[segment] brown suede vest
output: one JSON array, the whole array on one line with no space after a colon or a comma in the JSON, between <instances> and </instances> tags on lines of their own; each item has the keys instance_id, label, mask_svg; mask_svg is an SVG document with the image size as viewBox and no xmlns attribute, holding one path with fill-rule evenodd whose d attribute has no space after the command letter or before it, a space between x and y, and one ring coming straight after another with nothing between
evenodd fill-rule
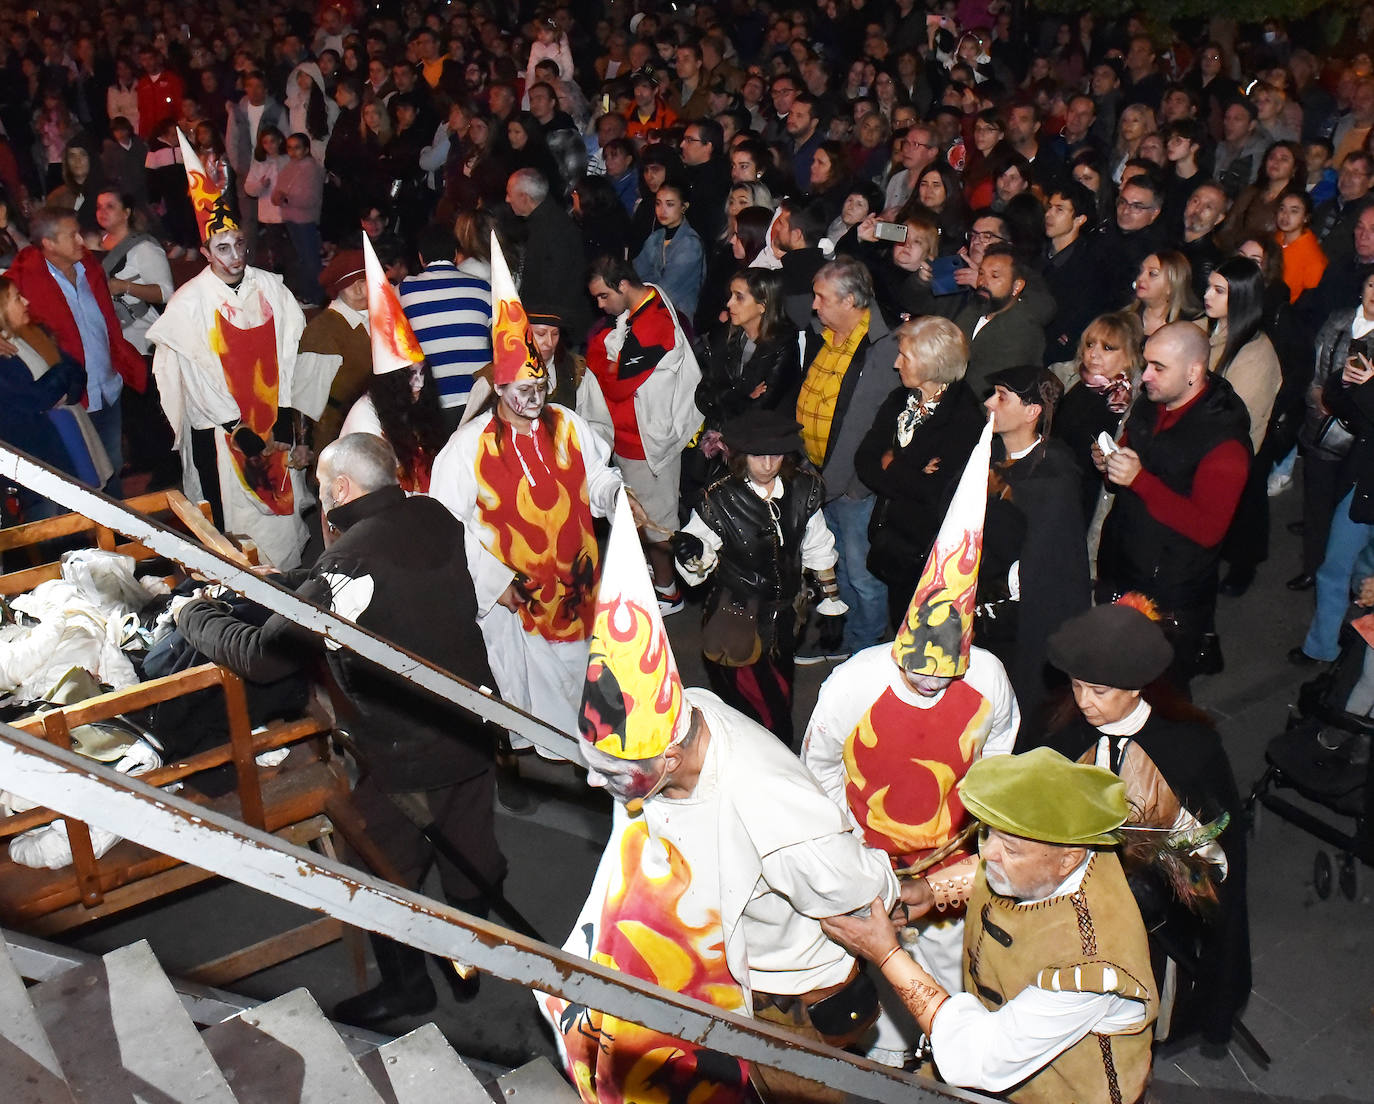
<instances>
[{"instance_id":1,"label":"brown suede vest","mask_svg":"<svg viewBox=\"0 0 1374 1104\"><path fill-rule=\"evenodd\" d=\"M372 377L372 356L370 335L364 327L353 328L337 311L325 310L310 322L301 338L300 351L343 356L331 386L328 403L317 424L313 436L313 447L317 453L338 437L340 429L350 407L367 389Z\"/></svg>"},{"instance_id":2,"label":"brown suede vest","mask_svg":"<svg viewBox=\"0 0 1374 1104\"><path fill-rule=\"evenodd\" d=\"M1064 992L1115 993L1147 1004L1144 1023L1118 1035L1088 1034L1007 1095L1019 1104L1134 1104L1150 1080L1152 1029L1158 1013L1158 999L1151 971L1146 932L1115 852L1096 852L1077 892L1024 906L990 892L981 864L966 914L964 988L994 1011L1029 986Z\"/></svg>"}]
</instances>

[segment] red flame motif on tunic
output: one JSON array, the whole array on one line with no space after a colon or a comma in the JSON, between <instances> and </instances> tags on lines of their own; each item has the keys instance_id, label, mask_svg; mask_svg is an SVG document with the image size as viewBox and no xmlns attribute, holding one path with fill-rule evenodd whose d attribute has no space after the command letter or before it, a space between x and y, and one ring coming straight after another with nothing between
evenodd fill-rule
<instances>
[{"instance_id":1,"label":"red flame motif on tunic","mask_svg":"<svg viewBox=\"0 0 1374 1104\"><path fill-rule=\"evenodd\" d=\"M743 992L728 970L718 908L704 909L699 923L689 923L682 915L682 903L692 883L692 869L683 854L669 841L651 839L642 820L628 824L621 837L621 880L609 886L590 949L592 961L731 1011L743 1011ZM562 1033L571 1077L585 1104L735 1104L743 1098L747 1083L747 1063L588 1008L545 996L545 1005Z\"/></svg>"},{"instance_id":2,"label":"red flame motif on tunic","mask_svg":"<svg viewBox=\"0 0 1374 1104\"><path fill-rule=\"evenodd\" d=\"M598 556L584 462L572 420L552 406L546 412L552 428L542 418L533 425L539 449L529 437L516 438L499 418L494 418L480 440L476 462L477 498L484 547L515 573L528 599L519 612L524 628L552 641L580 641L590 636L595 604Z\"/></svg>"},{"instance_id":3,"label":"red flame motif on tunic","mask_svg":"<svg viewBox=\"0 0 1374 1104\"><path fill-rule=\"evenodd\" d=\"M844 744L847 802L863 832L865 843L890 855L898 867L911 866L951 840L967 823L967 814L955 787L982 749L991 728L991 703L961 679L949 685L937 704L929 710L916 710L902 702L892 690L886 690L865 714ZM939 865L955 862L966 853L959 850Z\"/></svg>"},{"instance_id":4,"label":"red flame motif on tunic","mask_svg":"<svg viewBox=\"0 0 1374 1104\"><path fill-rule=\"evenodd\" d=\"M226 384L240 411L241 422L259 437L269 440L278 415L279 370L274 319L270 315L261 325L245 328L237 327L220 313L216 313L211 338L211 346L219 355ZM294 511L294 495L285 450L265 452L248 458L230 437L228 444L234 467L245 490L277 515L286 516Z\"/></svg>"}]
</instances>

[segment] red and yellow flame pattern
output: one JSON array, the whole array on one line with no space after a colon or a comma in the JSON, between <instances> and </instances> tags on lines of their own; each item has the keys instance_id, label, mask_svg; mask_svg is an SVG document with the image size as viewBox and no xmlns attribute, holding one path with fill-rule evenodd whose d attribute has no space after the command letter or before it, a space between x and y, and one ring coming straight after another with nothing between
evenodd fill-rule
<instances>
[{"instance_id":1,"label":"red and yellow flame pattern","mask_svg":"<svg viewBox=\"0 0 1374 1104\"><path fill-rule=\"evenodd\" d=\"M978 530L963 529L954 543L943 543L946 532L942 530L924 570L892 649L894 660L909 673L943 677L958 677L967 671L969 652L972 640L978 570L981 558L982 535L981 526Z\"/></svg>"},{"instance_id":2,"label":"red and yellow flame pattern","mask_svg":"<svg viewBox=\"0 0 1374 1104\"><path fill-rule=\"evenodd\" d=\"M620 839L620 882L609 885L589 952L592 961L731 1011L744 1011L743 991L728 970L718 908L704 909L700 923L689 923L683 916L683 899L692 883L692 869L683 854L669 841L651 839L642 819L627 825ZM585 1104L734 1104L744 1098L748 1064L602 1013L545 996L544 1002L552 1020L560 1025L571 1077Z\"/></svg>"},{"instance_id":3,"label":"red and yellow flame pattern","mask_svg":"<svg viewBox=\"0 0 1374 1104\"><path fill-rule=\"evenodd\" d=\"M954 837L967 822L967 814L955 787L982 750L992 725L992 709L989 701L962 680L951 684L933 709L917 711L904 704L890 688L881 695L844 742L847 801L870 846L888 853L900 867L914 865ZM963 856L961 851L945 860L945 865Z\"/></svg>"},{"instance_id":4,"label":"red and yellow flame pattern","mask_svg":"<svg viewBox=\"0 0 1374 1104\"><path fill-rule=\"evenodd\" d=\"M524 629L554 642L584 640L591 634L597 576L598 555L584 462L573 421L555 407L549 407L546 419L537 420L532 428L539 445L537 454L528 438L516 439L504 422L495 417L480 439L475 469L482 540L488 551L514 572L528 599L519 612ZM538 482L528 479L524 467L530 467Z\"/></svg>"},{"instance_id":5,"label":"red and yellow flame pattern","mask_svg":"<svg viewBox=\"0 0 1374 1104\"><path fill-rule=\"evenodd\" d=\"M230 215L223 195L209 180L206 172L189 164L185 166L188 184L188 192L195 214L202 241L206 241L214 234L226 230L239 228Z\"/></svg>"},{"instance_id":6,"label":"red and yellow flame pattern","mask_svg":"<svg viewBox=\"0 0 1374 1104\"><path fill-rule=\"evenodd\" d=\"M245 328L238 327L217 311L209 343L219 357L227 386L239 408L241 423L258 436L270 441L278 413L279 370L274 319L270 315L261 325ZM278 516L290 515L294 509L294 495L285 450L267 451L255 457L247 457L230 438L228 444L235 470L245 491Z\"/></svg>"},{"instance_id":7,"label":"red and yellow flame pattern","mask_svg":"<svg viewBox=\"0 0 1374 1104\"><path fill-rule=\"evenodd\" d=\"M583 734L597 749L624 760L650 759L662 753L670 744L683 704L682 684L661 617L621 591L598 600L580 728Z\"/></svg>"},{"instance_id":8,"label":"red and yellow flame pattern","mask_svg":"<svg viewBox=\"0 0 1374 1104\"><path fill-rule=\"evenodd\" d=\"M369 311L374 374L383 374L418 364L424 360L424 355L412 328L402 309L396 290L384 278L378 281L369 280Z\"/></svg>"},{"instance_id":9,"label":"red and yellow flame pattern","mask_svg":"<svg viewBox=\"0 0 1374 1104\"><path fill-rule=\"evenodd\" d=\"M493 357L493 386L501 386L527 379L542 379L548 376L542 359L533 343L526 312L520 300L503 298L496 301L492 329Z\"/></svg>"}]
</instances>

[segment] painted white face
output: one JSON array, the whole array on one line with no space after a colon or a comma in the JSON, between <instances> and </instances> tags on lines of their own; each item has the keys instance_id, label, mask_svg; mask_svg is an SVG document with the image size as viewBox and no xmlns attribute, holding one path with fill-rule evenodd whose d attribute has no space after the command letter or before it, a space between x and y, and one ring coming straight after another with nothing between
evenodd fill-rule
<instances>
[{"instance_id":1,"label":"painted white face","mask_svg":"<svg viewBox=\"0 0 1374 1104\"><path fill-rule=\"evenodd\" d=\"M538 418L547 403L548 384L546 379L530 380L526 379L497 388L501 401L513 415L520 419L531 420Z\"/></svg>"},{"instance_id":2,"label":"painted white face","mask_svg":"<svg viewBox=\"0 0 1374 1104\"><path fill-rule=\"evenodd\" d=\"M244 236L241 231L235 229L223 231L215 235L207 242L202 251L215 275L227 283L234 283L241 277L246 266L246 245Z\"/></svg>"}]
</instances>

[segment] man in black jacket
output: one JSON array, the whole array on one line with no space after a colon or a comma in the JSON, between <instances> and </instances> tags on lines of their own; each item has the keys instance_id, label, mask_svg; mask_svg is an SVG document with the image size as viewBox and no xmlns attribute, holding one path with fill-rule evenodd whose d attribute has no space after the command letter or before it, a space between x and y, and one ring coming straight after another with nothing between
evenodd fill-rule
<instances>
[{"instance_id":1,"label":"man in black jacket","mask_svg":"<svg viewBox=\"0 0 1374 1104\"><path fill-rule=\"evenodd\" d=\"M474 719L348 651L330 646L324 654L346 701L339 703L341 724L351 733L362 775L351 796L372 840L413 888L419 885L432 860L437 862L445 899L464 912L484 916L507 871L493 825L494 779L491 740ZM397 484L395 453L383 439L367 434L348 434L323 450L318 465L321 507L328 547L314 565L282 578L300 595L481 687L495 685L476 620L476 601L466 564L462 527L441 503L426 496L407 497ZM198 598L176 611L177 627L189 642L215 661L254 681L272 681L300 668L320 649L320 639L278 614L258 628L212 602ZM437 1001L422 951L372 936L382 984L337 1006L333 1018L364 1027L431 1010ZM466 870L439 854L388 795L428 808L436 830L464 855Z\"/></svg>"},{"instance_id":2,"label":"man in black jacket","mask_svg":"<svg viewBox=\"0 0 1374 1104\"><path fill-rule=\"evenodd\" d=\"M550 196L549 183L537 169L525 168L512 173L507 184L506 200L514 215L525 222L526 244L523 263L517 281L522 299L559 306L559 316L573 341L579 344L591 323L591 309L583 287L586 263L580 230L559 203Z\"/></svg>"}]
</instances>

